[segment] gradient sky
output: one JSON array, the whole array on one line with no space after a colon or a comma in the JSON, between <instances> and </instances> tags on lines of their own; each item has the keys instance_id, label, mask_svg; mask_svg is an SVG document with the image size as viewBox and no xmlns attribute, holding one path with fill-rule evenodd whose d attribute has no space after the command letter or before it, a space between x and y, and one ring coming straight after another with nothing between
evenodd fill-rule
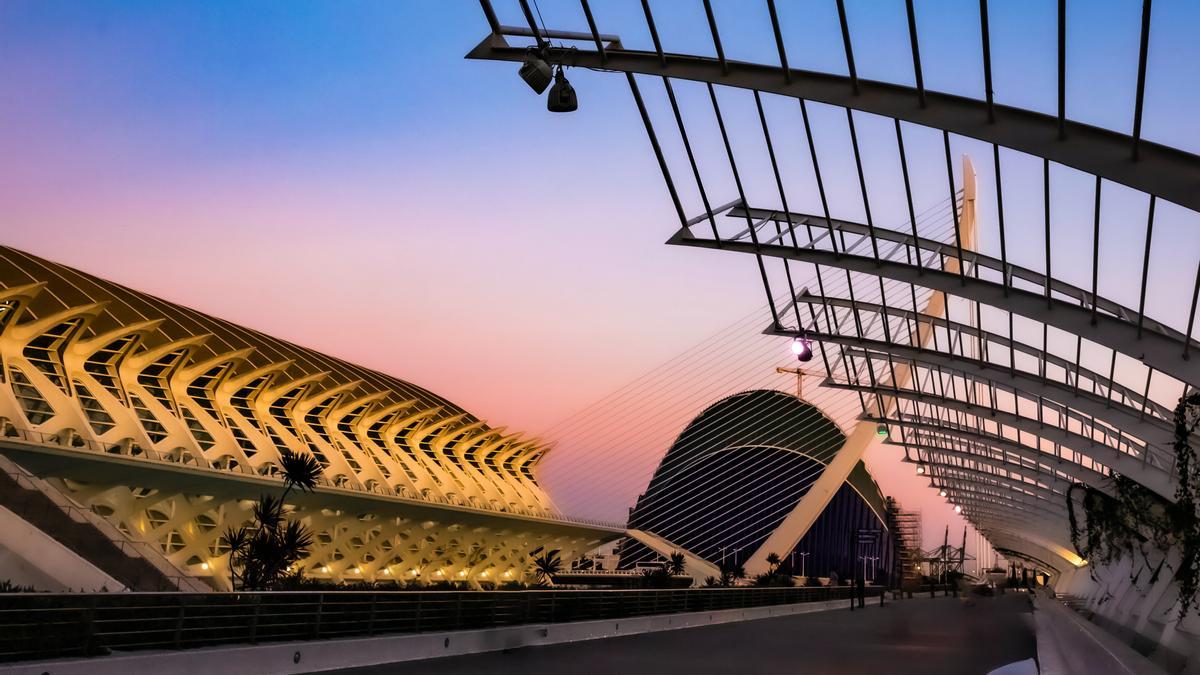
<instances>
[{"instance_id":1,"label":"gradient sky","mask_svg":"<svg viewBox=\"0 0 1200 675\"><path fill-rule=\"evenodd\" d=\"M763 302L761 286L748 258L663 246L677 223L623 77L572 71L582 107L575 115L555 116L517 79L514 66L462 59L488 30L476 2L207 2L8 0L0 5L0 226L4 243L428 386L497 425L538 433L747 314ZM1068 115L1076 120L1129 131L1140 1L1069 2ZM1200 152L1191 112L1198 108L1196 3L1162 0L1155 3L1144 136ZM1048 112L1054 109L1054 1L991 3L997 100ZM976 2L917 0L927 87L975 96L982 90ZM849 0L860 77L912 82L902 1ZM793 67L845 72L833 1L780 2ZM1124 250L1140 251L1145 202L1116 188L1106 243L1106 294L1136 307ZM1013 197L1005 200L1012 229L1015 261L1042 269L1038 162L1014 156ZM1190 287L1199 240L1196 215L1166 204L1155 226L1160 288ZM775 62L766 8L720 0L714 3L729 58ZM862 210L834 110L815 110L819 145L827 145L835 216L858 219ZM654 2L664 43L672 51L712 53L701 2ZM946 509L888 455L875 453L871 462L882 485L941 524ZM618 33L630 47L649 47L638 0L592 2L602 31ZM1055 217L1090 232L1090 182L1056 169ZM946 196L937 137L913 140L915 190L924 205ZM894 176L883 126L876 119L860 127L868 173ZM816 211L794 126L777 141L792 158L799 210ZM1070 234L1054 242L1056 274L1081 284L1090 270L1078 263L1080 241ZM548 25L585 29L577 1L540 1ZM901 192L885 189L871 195L880 225L904 223ZM1151 291L1148 311L1179 326L1179 293ZM750 125L751 108L731 97L731 127ZM954 151L987 159L989 147L956 138ZM516 2L495 2L504 23L522 24ZM720 153L717 137L694 135L702 156ZM762 166L747 169L747 182L773 191ZM634 448L643 472L665 448ZM653 114L664 123L661 92L646 93ZM620 490L604 512L622 509ZM979 167L982 186L991 181L989 167ZM981 187L981 209L994 209Z\"/></svg>"}]
</instances>

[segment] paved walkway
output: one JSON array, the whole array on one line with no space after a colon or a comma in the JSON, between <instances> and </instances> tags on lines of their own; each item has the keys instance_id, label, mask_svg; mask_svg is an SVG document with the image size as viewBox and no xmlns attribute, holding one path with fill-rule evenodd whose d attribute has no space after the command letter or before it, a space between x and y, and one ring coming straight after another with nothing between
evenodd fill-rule
<instances>
[{"instance_id":1,"label":"paved walkway","mask_svg":"<svg viewBox=\"0 0 1200 675\"><path fill-rule=\"evenodd\" d=\"M886 673L920 673L924 675L980 675L1006 664L1035 656L1036 649L1028 596L1012 593L991 598L974 597L970 600L938 597L896 602L885 607L869 606L863 611L841 610L518 650L340 671L348 675L436 673L440 675L495 674L527 675L536 672L559 672L580 675L619 673L625 675L680 673L762 674L781 675L793 673L855 675L882 675Z\"/></svg>"}]
</instances>

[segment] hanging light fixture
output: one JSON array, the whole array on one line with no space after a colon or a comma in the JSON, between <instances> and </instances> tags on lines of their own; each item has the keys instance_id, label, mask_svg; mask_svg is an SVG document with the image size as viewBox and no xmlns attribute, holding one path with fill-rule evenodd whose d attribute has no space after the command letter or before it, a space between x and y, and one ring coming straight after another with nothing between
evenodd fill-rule
<instances>
[{"instance_id":1,"label":"hanging light fixture","mask_svg":"<svg viewBox=\"0 0 1200 675\"><path fill-rule=\"evenodd\" d=\"M954 511L956 514L960 514L962 512L962 508L959 504L954 506Z\"/></svg>"},{"instance_id":2,"label":"hanging light fixture","mask_svg":"<svg viewBox=\"0 0 1200 675\"><path fill-rule=\"evenodd\" d=\"M944 488L939 491L939 496L943 497L947 497L947 492Z\"/></svg>"},{"instance_id":3,"label":"hanging light fixture","mask_svg":"<svg viewBox=\"0 0 1200 675\"><path fill-rule=\"evenodd\" d=\"M560 64L554 75L554 84L551 88L547 100L547 109L551 112L562 113L575 111L578 107L576 92L565 76L563 68Z\"/></svg>"},{"instance_id":4,"label":"hanging light fixture","mask_svg":"<svg viewBox=\"0 0 1200 675\"><path fill-rule=\"evenodd\" d=\"M519 75L536 93L540 94L546 90L552 80L552 69L541 57L537 52L531 49L527 54L525 59L519 70Z\"/></svg>"},{"instance_id":5,"label":"hanging light fixture","mask_svg":"<svg viewBox=\"0 0 1200 675\"><path fill-rule=\"evenodd\" d=\"M888 425L881 423L877 425L876 435L880 437L887 437L889 434Z\"/></svg>"},{"instance_id":6,"label":"hanging light fixture","mask_svg":"<svg viewBox=\"0 0 1200 675\"><path fill-rule=\"evenodd\" d=\"M921 475L925 474L925 469L924 467L919 465L916 469L916 473L917 475Z\"/></svg>"},{"instance_id":7,"label":"hanging light fixture","mask_svg":"<svg viewBox=\"0 0 1200 675\"><path fill-rule=\"evenodd\" d=\"M791 352L797 357L798 361L805 362L810 361L813 355L811 341L803 336L793 338L791 345Z\"/></svg>"}]
</instances>

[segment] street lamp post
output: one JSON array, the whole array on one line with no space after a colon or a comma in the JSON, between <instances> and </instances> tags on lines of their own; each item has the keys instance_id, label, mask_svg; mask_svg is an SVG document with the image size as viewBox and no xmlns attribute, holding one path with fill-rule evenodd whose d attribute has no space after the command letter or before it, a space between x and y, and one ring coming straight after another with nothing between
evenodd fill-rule
<instances>
[{"instance_id":1,"label":"street lamp post","mask_svg":"<svg viewBox=\"0 0 1200 675\"><path fill-rule=\"evenodd\" d=\"M801 553L800 552L802 568L802 572L801 576L806 577L806 559L810 554L810 552L805 552Z\"/></svg>"}]
</instances>

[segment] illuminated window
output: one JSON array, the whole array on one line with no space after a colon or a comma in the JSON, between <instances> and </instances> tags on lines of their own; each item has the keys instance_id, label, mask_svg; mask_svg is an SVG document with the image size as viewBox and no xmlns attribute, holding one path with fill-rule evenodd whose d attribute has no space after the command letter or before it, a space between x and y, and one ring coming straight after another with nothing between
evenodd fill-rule
<instances>
[{"instance_id":1,"label":"illuminated window","mask_svg":"<svg viewBox=\"0 0 1200 675\"><path fill-rule=\"evenodd\" d=\"M214 516L207 514L199 514L195 520L195 525L198 530L206 533L214 530L217 526L217 522Z\"/></svg>"},{"instance_id":2,"label":"illuminated window","mask_svg":"<svg viewBox=\"0 0 1200 675\"><path fill-rule=\"evenodd\" d=\"M10 377L13 390L25 416L31 424L36 425L42 424L55 415L54 410L24 373L13 366L10 370Z\"/></svg>"},{"instance_id":3,"label":"illuminated window","mask_svg":"<svg viewBox=\"0 0 1200 675\"><path fill-rule=\"evenodd\" d=\"M270 377L265 375L256 378L248 384L237 391L231 398L231 404L243 418L257 429L262 432L262 424L255 413L250 399L257 394L260 388L266 385Z\"/></svg>"},{"instance_id":4,"label":"illuminated window","mask_svg":"<svg viewBox=\"0 0 1200 675\"><path fill-rule=\"evenodd\" d=\"M155 529L165 524L169 521L169 516L162 511L155 509L148 509L146 512L146 519L148 524L151 529Z\"/></svg>"},{"instance_id":5,"label":"illuminated window","mask_svg":"<svg viewBox=\"0 0 1200 675\"><path fill-rule=\"evenodd\" d=\"M185 389L189 398L219 421L221 416L217 414L213 393L217 384L229 367L229 364L223 364L210 369L190 382Z\"/></svg>"},{"instance_id":6,"label":"illuminated window","mask_svg":"<svg viewBox=\"0 0 1200 675\"><path fill-rule=\"evenodd\" d=\"M213 437L187 408L181 408L181 415L187 427L197 442L198 446L203 450L207 450L215 445L215 441Z\"/></svg>"},{"instance_id":7,"label":"illuminated window","mask_svg":"<svg viewBox=\"0 0 1200 675\"><path fill-rule=\"evenodd\" d=\"M81 323L81 319L74 319L57 324L46 332L33 338L23 350L23 354L30 364L43 373L49 381L65 393L70 394L61 354L64 345L67 340Z\"/></svg>"},{"instance_id":8,"label":"illuminated window","mask_svg":"<svg viewBox=\"0 0 1200 675\"><path fill-rule=\"evenodd\" d=\"M134 336L128 335L117 339L95 352L84 361L83 368L99 384L122 403L126 402L125 393L120 381L117 370L117 364L134 343Z\"/></svg>"},{"instance_id":9,"label":"illuminated window","mask_svg":"<svg viewBox=\"0 0 1200 675\"><path fill-rule=\"evenodd\" d=\"M137 376L138 383L155 399L165 408L177 413L178 408L169 387L169 378L187 354L187 350L179 349L166 355L144 368Z\"/></svg>"},{"instance_id":10,"label":"illuminated window","mask_svg":"<svg viewBox=\"0 0 1200 675\"><path fill-rule=\"evenodd\" d=\"M168 436L166 429L146 406L144 402L135 395L130 395L130 404L152 443L158 443Z\"/></svg>"},{"instance_id":11,"label":"illuminated window","mask_svg":"<svg viewBox=\"0 0 1200 675\"><path fill-rule=\"evenodd\" d=\"M74 381L75 391L78 399L88 421L97 435L102 435L116 426L114 421L100 403L83 384L78 381Z\"/></svg>"},{"instance_id":12,"label":"illuminated window","mask_svg":"<svg viewBox=\"0 0 1200 675\"><path fill-rule=\"evenodd\" d=\"M238 445L249 458L256 454L257 450L254 444L231 418L226 418L227 424Z\"/></svg>"},{"instance_id":13,"label":"illuminated window","mask_svg":"<svg viewBox=\"0 0 1200 675\"><path fill-rule=\"evenodd\" d=\"M182 534L176 530L171 530L161 542L165 552L169 554L177 552L185 548L186 544Z\"/></svg>"},{"instance_id":14,"label":"illuminated window","mask_svg":"<svg viewBox=\"0 0 1200 675\"><path fill-rule=\"evenodd\" d=\"M340 396L335 396L329 398L310 409L304 417L305 422L322 440L332 445L332 442L325 427L324 414L336 403Z\"/></svg>"}]
</instances>

